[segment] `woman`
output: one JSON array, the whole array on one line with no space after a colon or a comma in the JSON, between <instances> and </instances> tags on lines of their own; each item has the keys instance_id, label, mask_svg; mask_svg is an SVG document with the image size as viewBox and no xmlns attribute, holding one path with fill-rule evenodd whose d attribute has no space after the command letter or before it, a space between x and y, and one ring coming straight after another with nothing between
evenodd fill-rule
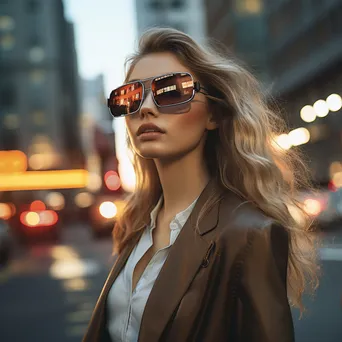
<instances>
[{"instance_id":1,"label":"woman","mask_svg":"<svg viewBox=\"0 0 342 342\"><path fill-rule=\"evenodd\" d=\"M252 341L287 342L295 340L288 297L299 307L308 275L315 284L315 250L309 235L309 224L307 220L294 220L287 208L300 207L296 201L297 187L306 183L304 166L293 152L281 150L273 138L283 130L281 119L266 106L255 79L235 62L194 42L187 34L171 29L151 29L141 38L138 52L131 57L125 85L111 92L108 105L114 117L125 116L129 140L134 156L134 165L137 177L136 190L129 200L124 213L115 226L114 237L117 259L104 286L83 341L139 341L143 342L166 341Z\"/></svg>"}]
</instances>

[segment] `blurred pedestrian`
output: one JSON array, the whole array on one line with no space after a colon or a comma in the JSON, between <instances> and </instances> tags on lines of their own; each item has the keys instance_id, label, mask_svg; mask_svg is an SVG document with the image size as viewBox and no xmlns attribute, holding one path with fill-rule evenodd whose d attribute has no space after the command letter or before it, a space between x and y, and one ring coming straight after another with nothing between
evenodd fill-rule
<instances>
[{"instance_id":1,"label":"blurred pedestrian","mask_svg":"<svg viewBox=\"0 0 342 342\"><path fill-rule=\"evenodd\" d=\"M285 129L282 119L269 108L254 77L230 57L198 44L186 34L172 29L153 28L141 37L138 51L131 58L124 85L111 92L108 105L114 117L125 116L130 146L134 156L134 166L137 178L136 190L129 199L126 209L114 228L114 245L117 258L102 291L83 341L137 341L146 342L169 341L175 342L196 341L214 342L227 341L294 342L294 334L290 302L302 308L301 298L308 279L313 287L317 284L315 250L311 237L310 222L303 216L300 220L291 215L288 208L302 210L297 201L297 190L299 186L308 184L305 166L296 152L283 150L275 143L275 137Z\"/></svg>"}]
</instances>

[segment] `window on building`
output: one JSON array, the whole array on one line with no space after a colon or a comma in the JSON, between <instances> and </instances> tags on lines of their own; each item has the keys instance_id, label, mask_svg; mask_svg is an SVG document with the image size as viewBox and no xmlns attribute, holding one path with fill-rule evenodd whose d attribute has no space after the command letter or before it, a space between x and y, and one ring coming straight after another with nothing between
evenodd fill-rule
<instances>
[{"instance_id":1,"label":"window on building","mask_svg":"<svg viewBox=\"0 0 342 342\"><path fill-rule=\"evenodd\" d=\"M37 126L42 126L46 125L46 116L44 111L40 110L37 110L32 112L32 119L33 123Z\"/></svg>"},{"instance_id":2,"label":"window on building","mask_svg":"<svg viewBox=\"0 0 342 342\"><path fill-rule=\"evenodd\" d=\"M293 0L291 0L282 3L270 16L269 27L270 34L273 39L277 39L287 32L291 31L295 25L297 25L302 9L302 2L300 1L293 3Z\"/></svg>"},{"instance_id":3,"label":"window on building","mask_svg":"<svg viewBox=\"0 0 342 342\"><path fill-rule=\"evenodd\" d=\"M35 69L31 71L29 75L30 82L34 85L40 85L44 83L46 79L46 73L44 70L40 69Z\"/></svg>"},{"instance_id":4,"label":"window on building","mask_svg":"<svg viewBox=\"0 0 342 342\"><path fill-rule=\"evenodd\" d=\"M4 51L8 51L13 50L13 49L15 45L15 38L13 34L7 33L5 34L0 34L0 49Z\"/></svg>"},{"instance_id":5,"label":"window on building","mask_svg":"<svg viewBox=\"0 0 342 342\"><path fill-rule=\"evenodd\" d=\"M260 14L263 8L263 1L261 0L235 0L235 7L236 11L240 14L248 14L246 15Z\"/></svg>"},{"instance_id":6,"label":"window on building","mask_svg":"<svg viewBox=\"0 0 342 342\"><path fill-rule=\"evenodd\" d=\"M14 19L10 16L6 15L2 15L4 16L0 16L0 31L10 31L14 29L15 27L15 23Z\"/></svg>"},{"instance_id":7,"label":"window on building","mask_svg":"<svg viewBox=\"0 0 342 342\"><path fill-rule=\"evenodd\" d=\"M5 15L1 16L0 17L0 49L4 51L9 51L13 49L15 45L15 37L12 31L15 27L15 22L14 20L11 16Z\"/></svg>"},{"instance_id":8,"label":"window on building","mask_svg":"<svg viewBox=\"0 0 342 342\"><path fill-rule=\"evenodd\" d=\"M3 120L3 125L6 129L10 130L14 130L18 128L19 128L19 119L17 114L13 114L12 113L4 115Z\"/></svg>"},{"instance_id":9,"label":"window on building","mask_svg":"<svg viewBox=\"0 0 342 342\"><path fill-rule=\"evenodd\" d=\"M34 46L29 49L29 60L33 63L38 63L44 60L45 56L45 50L43 47L39 46Z\"/></svg>"}]
</instances>

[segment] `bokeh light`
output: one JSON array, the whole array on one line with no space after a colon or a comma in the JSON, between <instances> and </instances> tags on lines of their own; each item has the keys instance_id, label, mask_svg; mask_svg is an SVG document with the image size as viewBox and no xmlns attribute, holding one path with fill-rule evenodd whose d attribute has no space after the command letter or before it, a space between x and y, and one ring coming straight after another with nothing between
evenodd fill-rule
<instances>
[{"instance_id":1,"label":"bokeh light","mask_svg":"<svg viewBox=\"0 0 342 342\"><path fill-rule=\"evenodd\" d=\"M310 141L310 132L305 128L301 127L291 131L288 135L291 143L294 146L296 146L304 144Z\"/></svg>"},{"instance_id":2,"label":"bokeh light","mask_svg":"<svg viewBox=\"0 0 342 342\"><path fill-rule=\"evenodd\" d=\"M302 119L304 121L309 123L315 121L316 117L316 115L315 111L313 107L309 105L307 105L303 107L300 112L300 116Z\"/></svg>"},{"instance_id":3,"label":"bokeh light","mask_svg":"<svg viewBox=\"0 0 342 342\"><path fill-rule=\"evenodd\" d=\"M326 102L328 107L330 111L334 112L339 111L342 107L342 99L340 95L336 94L331 94L331 95L327 97Z\"/></svg>"},{"instance_id":4,"label":"bokeh light","mask_svg":"<svg viewBox=\"0 0 342 342\"><path fill-rule=\"evenodd\" d=\"M321 100L318 100L314 103L313 108L315 112L318 117L324 117L328 115L329 111L329 109L327 103L323 100L319 99Z\"/></svg>"},{"instance_id":5,"label":"bokeh light","mask_svg":"<svg viewBox=\"0 0 342 342\"><path fill-rule=\"evenodd\" d=\"M89 207L93 204L94 200L94 196L88 192L79 192L75 197L75 204L80 208L85 208Z\"/></svg>"},{"instance_id":6,"label":"bokeh light","mask_svg":"<svg viewBox=\"0 0 342 342\"><path fill-rule=\"evenodd\" d=\"M110 219L116 216L117 212L117 208L115 204L114 203L109 201L106 201L102 203L101 204L99 207L99 211L101 215L105 218Z\"/></svg>"}]
</instances>

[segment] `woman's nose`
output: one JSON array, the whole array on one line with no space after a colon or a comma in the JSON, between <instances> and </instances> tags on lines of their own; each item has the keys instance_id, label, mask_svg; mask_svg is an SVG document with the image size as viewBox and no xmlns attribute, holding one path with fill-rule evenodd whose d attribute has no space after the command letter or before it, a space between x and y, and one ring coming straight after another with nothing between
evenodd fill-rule
<instances>
[{"instance_id":1,"label":"woman's nose","mask_svg":"<svg viewBox=\"0 0 342 342\"><path fill-rule=\"evenodd\" d=\"M139 112L140 116L147 115L145 114L157 115L158 113L157 107L156 106L153 100L152 93L150 89L147 91L144 99Z\"/></svg>"}]
</instances>

